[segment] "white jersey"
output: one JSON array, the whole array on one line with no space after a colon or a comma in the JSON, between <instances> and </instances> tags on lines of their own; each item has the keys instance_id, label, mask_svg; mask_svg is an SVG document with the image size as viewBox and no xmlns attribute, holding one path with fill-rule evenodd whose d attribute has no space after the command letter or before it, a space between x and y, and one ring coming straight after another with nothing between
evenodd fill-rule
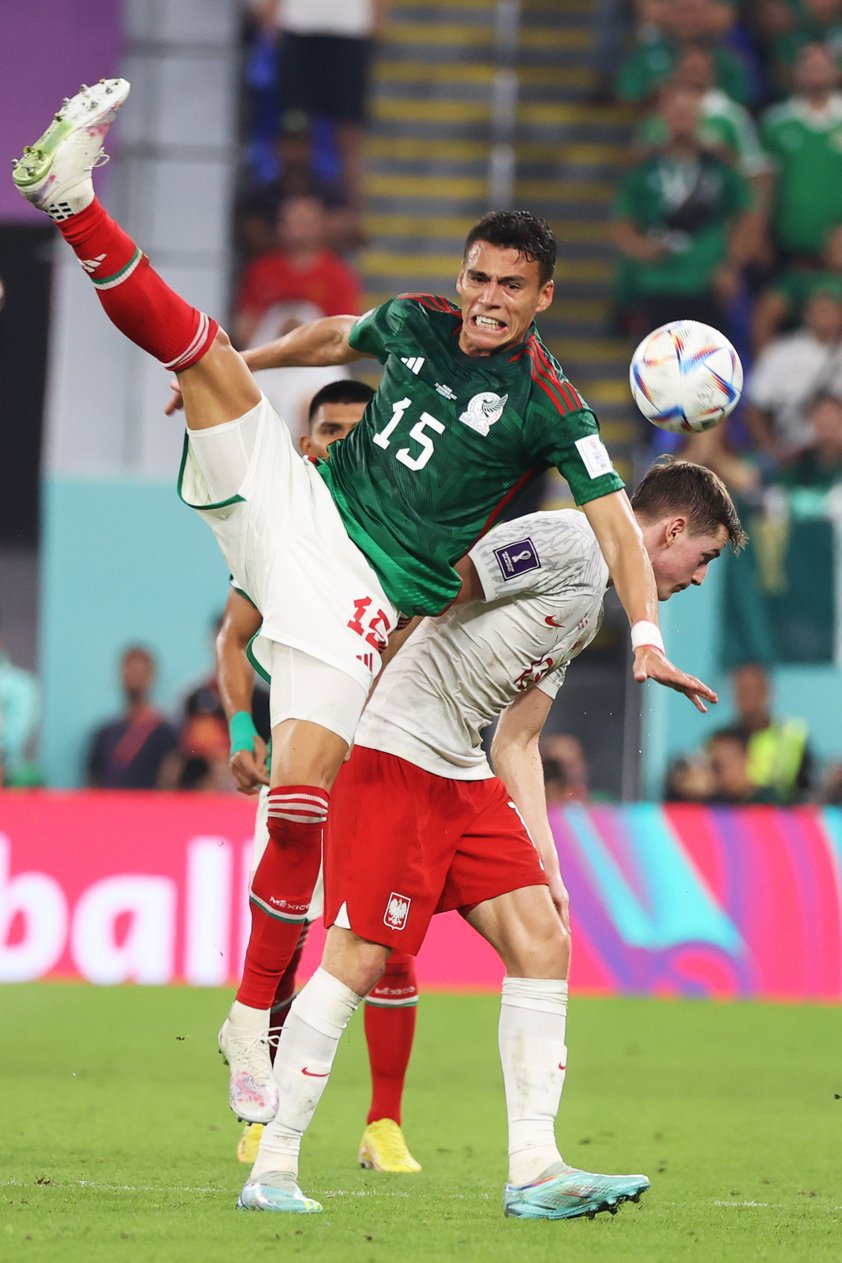
<instances>
[{"instance_id":1,"label":"white jersey","mask_svg":"<svg viewBox=\"0 0 842 1263\"><path fill-rule=\"evenodd\" d=\"M486 600L457 605L440 617L425 619L386 668L363 714L355 739L356 744L394 754L431 773L461 780L483 779L493 775L481 745L481 731L526 689L534 685L553 699L564 680L567 665L593 638L599 628L609 572L595 536L584 514L574 510L535 513L495 527L470 551Z\"/></svg>"}]
</instances>

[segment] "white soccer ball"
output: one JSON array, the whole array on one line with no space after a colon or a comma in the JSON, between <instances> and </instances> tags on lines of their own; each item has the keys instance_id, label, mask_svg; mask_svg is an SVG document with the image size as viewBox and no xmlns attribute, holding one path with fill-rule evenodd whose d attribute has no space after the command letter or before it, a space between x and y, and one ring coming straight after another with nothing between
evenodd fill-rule
<instances>
[{"instance_id":1,"label":"white soccer ball","mask_svg":"<svg viewBox=\"0 0 842 1263\"><path fill-rule=\"evenodd\" d=\"M740 360L730 341L714 327L692 320L670 322L654 330L641 341L631 360L629 375L631 391L636 404L647 420L661 429L675 433L704 431L720 423L734 409L740 398L743 385L743 372Z\"/></svg>"}]
</instances>

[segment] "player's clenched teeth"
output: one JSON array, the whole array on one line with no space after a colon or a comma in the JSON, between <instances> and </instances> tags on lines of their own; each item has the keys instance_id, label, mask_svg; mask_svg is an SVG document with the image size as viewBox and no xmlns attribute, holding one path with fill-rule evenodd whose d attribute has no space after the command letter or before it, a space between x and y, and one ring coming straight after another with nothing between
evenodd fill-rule
<instances>
[{"instance_id":1,"label":"player's clenched teeth","mask_svg":"<svg viewBox=\"0 0 842 1263\"><path fill-rule=\"evenodd\" d=\"M502 322L494 318L486 316L474 316L474 323L481 327L495 330L498 329L505 329L507 326Z\"/></svg>"}]
</instances>

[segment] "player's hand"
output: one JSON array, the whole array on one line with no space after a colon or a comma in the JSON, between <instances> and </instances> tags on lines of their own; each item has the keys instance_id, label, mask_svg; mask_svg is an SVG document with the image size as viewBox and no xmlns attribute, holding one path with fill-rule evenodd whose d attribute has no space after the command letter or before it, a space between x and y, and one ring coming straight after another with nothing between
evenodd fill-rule
<instances>
[{"instance_id":1,"label":"player's hand","mask_svg":"<svg viewBox=\"0 0 842 1263\"><path fill-rule=\"evenodd\" d=\"M635 652L633 672L636 681L641 682L650 679L684 694L700 712L707 713L706 701L715 705L718 701L718 695L700 680L682 671L669 661L659 650L652 646L642 645Z\"/></svg>"},{"instance_id":2,"label":"player's hand","mask_svg":"<svg viewBox=\"0 0 842 1263\"><path fill-rule=\"evenodd\" d=\"M566 932L570 933L569 912L569 894L560 875L548 875L550 894L562 925Z\"/></svg>"},{"instance_id":3,"label":"player's hand","mask_svg":"<svg viewBox=\"0 0 842 1263\"><path fill-rule=\"evenodd\" d=\"M241 750L232 755L230 765L238 791L247 795L254 795L258 793L261 786L269 784L269 778L266 772L266 747L263 741L257 736L254 750Z\"/></svg>"},{"instance_id":4,"label":"player's hand","mask_svg":"<svg viewBox=\"0 0 842 1263\"><path fill-rule=\"evenodd\" d=\"M178 381L174 379L169 383L173 394L165 406L165 415L170 416L183 409L184 405L183 395Z\"/></svg>"}]
</instances>

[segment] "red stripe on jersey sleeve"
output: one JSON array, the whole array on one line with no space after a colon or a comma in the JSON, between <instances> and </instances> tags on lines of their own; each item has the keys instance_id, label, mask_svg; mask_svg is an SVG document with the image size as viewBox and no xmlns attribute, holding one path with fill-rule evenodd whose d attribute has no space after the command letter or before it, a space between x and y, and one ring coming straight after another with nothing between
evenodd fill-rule
<instances>
[{"instance_id":1,"label":"red stripe on jersey sleeve","mask_svg":"<svg viewBox=\"0 0 842 1263\"><path fill-rule=\"evenodd\" d=\"M562 413L582 410L586 406L576 390L567 382L562 379L552 365L545 351L536 342L530 341L526 346L531 362L533 379L553 401Z\"/></svg>"},{"instance_id":2,"label":"red stripe on jersey sleeve","mask_svg":"<svg viewBox=\"0 0 842 1263\"><path fill-rule=\"evenodd\" d=\"M582 410L585 406L584 401L569 381L559 376L549 359L548 355L544 348L537 345L536 349L544 366L548 379L554 383L565 400L569 398L572 402L571 411Z\"/></svg>"},{"instance_id":3,"label":"red stripe on jersey sleeve","mask_svg":"<svg viewBox=\"0 0 842 1263\"><path fill-rule=\"evenodd\" d=\"M542 371L541 366L537 363L534 351L530 348L528 352L531 363L531 373L533 380L547 395L558 411L564 414L571 410L567 402L559 392L553 388L553 384L547 380Z\"/></svg>"},{"instance_id":4,"label":"red stripe on jersey sleeve","mask_svg":"<svg viewBox=\"0 0 842 1263\"><path fill-rule=\"evenodd\" d=\"M400 300L413 300L418 302L429 309L451 314L455 314L458 310L452 303L440 296L422 293L403 293L397 296Z\"/></svg>"}]
</instances>

